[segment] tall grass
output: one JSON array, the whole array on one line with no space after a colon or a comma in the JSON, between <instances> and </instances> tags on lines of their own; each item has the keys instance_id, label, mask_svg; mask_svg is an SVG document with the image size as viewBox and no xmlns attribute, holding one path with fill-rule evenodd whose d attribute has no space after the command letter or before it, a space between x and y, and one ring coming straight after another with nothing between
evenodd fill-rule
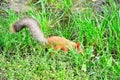
<instances>
[{"instance_id":1,"label":"tall grass","mask_svg":"<svg viewBox=\"0 0 120 80\"><path fill-rule=\"evenodd\" d=\"M40 11L35 10L29 11L25 14L32 17L33 17L38 20L41 26L40 27L45 35L47 37L55 35L61 36L73 41L77 42L81 42L81 46L83 46L85 51L84 55L78 54L71 50L70 52L66 53L62 51L53 51L54 50L52 49L48 49L48 51L44 51L46 50L36 41L31 37L28 29L25 29L19 32L20 33L12 34L9 30L9 28L15 21L24 16L25 15L21 13L17 15L13 12L8 10L5 11L9 14L8 15L7 19L2 20L4 19L0 16L0 78L1 80L6 79L11 80L15 79L32 80L41 80L39 79L48 80L74 80L72 79L79 80L99 80L103 79L108 80L119 80L120 78L120 33L120 16L119 9L114 4L111 0L111 8L110 13L108 7L105 8L105 13L103 18L101 19L100 20L99 15L94 15L94 18L90 16L94 13L88 8L87 8L86 12L72 12L68 9L72 6L72 2L68 0L64 0L60 2L55 2L57 3L52 6L50 6L46 7L46 4L54 2L54 0L52 0L48 2L46 1L40 1L42 8ZM57 12L54 12L53 7L57 7ZM52 50L54 53L54 55L50 55Z\"/></svg>"}]
</instances>

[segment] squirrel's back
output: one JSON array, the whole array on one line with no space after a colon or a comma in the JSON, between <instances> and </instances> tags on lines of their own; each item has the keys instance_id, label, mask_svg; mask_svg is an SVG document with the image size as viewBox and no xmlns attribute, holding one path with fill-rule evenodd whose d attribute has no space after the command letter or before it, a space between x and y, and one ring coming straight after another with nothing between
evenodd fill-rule
<instances>
[{"instance_id":1,"label":"squirrel's back","mask_svg":"<svg viewBox=\"0 0 120 80\"><path fill-rule=\"evenodd\" d=\"M53 36L48 38L47 39L49 44L52 44L57 45L57 44L65 46L72 45L73 45L77 44L65 38L57 36Z\"/></svg>"}]
</instances>

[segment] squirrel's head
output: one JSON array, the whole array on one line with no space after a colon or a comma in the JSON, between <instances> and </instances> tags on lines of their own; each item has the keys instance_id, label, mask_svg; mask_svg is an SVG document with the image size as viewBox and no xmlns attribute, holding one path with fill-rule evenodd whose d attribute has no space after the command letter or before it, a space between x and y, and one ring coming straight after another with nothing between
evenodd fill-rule
<instances>
[{"instance_id":1,"label":"squirrel's head","mask_svg":"<svg viewBox=\"0 0 120 80\"><path fill-rule=\"evenodd\" d=\"M75 46L75 48L77 52L78 53L82 53L83 55L84 50L83 49L80 45L80 42L77 42Z\"/></svg>"}]
</instances>

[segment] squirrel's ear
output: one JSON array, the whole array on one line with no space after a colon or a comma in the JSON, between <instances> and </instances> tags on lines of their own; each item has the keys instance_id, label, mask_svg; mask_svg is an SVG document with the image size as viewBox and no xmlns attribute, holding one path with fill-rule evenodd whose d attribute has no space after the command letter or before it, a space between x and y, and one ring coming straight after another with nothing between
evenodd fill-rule
<instances>
[{"instance_id":1,"label":"squirrel's ear","mask_svg":"<svg viewBox=\"0 0 120 80\"><path fill-rule=\"evenodd\" d=\"M76 48L79 49L80 47L80 42L77 42L76 44Z\"/></svg>"}]
</instances>

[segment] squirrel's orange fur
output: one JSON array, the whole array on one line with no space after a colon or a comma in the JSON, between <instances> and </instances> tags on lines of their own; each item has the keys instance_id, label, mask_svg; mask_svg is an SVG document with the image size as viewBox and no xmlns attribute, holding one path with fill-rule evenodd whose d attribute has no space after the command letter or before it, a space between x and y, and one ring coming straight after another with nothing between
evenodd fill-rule
<instances>
[{"instance_id":1,"label":"squirrel's orange fur","mask_svg":"<svg viewBox=\"0 0 120 80\"><path fill-rule=\"evenodd\" d=\"M77 43L71 41L67 39L57 36L54 36L47 38L48 42L48 45L52 46L51 45L53 46L55 50L57 50L70 51L68 50L72 48L72 47L78 51L79 50L81 51L79 52L83 52L83 50L80 50L81 46L80 48L80 43L79 42Z\"/></svg>"},{"instance_id":2,"label":"squirrel's orange fur","mask_svg":"<svg viewBox=\"0 0 120 80\"><path fill-rule=\"evenodd\" d=\"M39 27L39 23L34 19L29 17L25 17L19 20L10 27L12 28L10 28L12 32L19 32L21 30L23 29L21 28L28 27L30 31L32 36L37 40L43 44L48 47L53 48L56 50L62 50L66 52L70 50L72 48L74 48L78 53L81 52L83 53L83 49L81 47L79 42L77 43L74 42L62 37L57 36L53 36L51 37L45 38L42 32Z\"/></svg>"}]
</instances>

